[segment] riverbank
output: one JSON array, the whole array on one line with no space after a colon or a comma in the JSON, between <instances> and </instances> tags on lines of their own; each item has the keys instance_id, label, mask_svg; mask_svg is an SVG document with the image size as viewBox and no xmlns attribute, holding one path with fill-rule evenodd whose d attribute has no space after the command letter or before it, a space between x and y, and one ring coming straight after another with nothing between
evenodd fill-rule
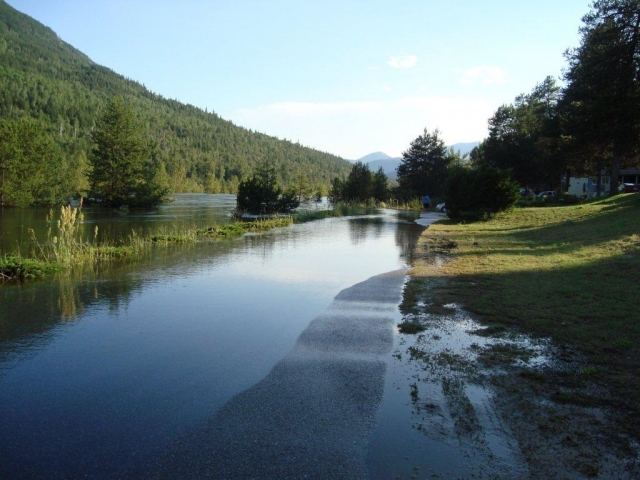
<instances>
[{"instance_id":1,"label":"riverbank","mask_svg":"<svg viewBox=\"0 0 640 480\"><path fill-rule=\"evenodd\" d=\"M462 393L454 403L463 407L456 423L472 432L479 424L472 421L479 407L463 384L480 386L493 391L492 403L514 437L533 478L634 478L638 473L638 440L640 404L640 313L635 306L640 295L638 277L640 270L640 195L624 195L576 206L517 209L486 223L456 224L446 220L430 226L421 238L410 282L406 285L402 309L406 319L425 329L406 353L416 365L432 369L434 364L451 372L467 372L453 376L447 391ZM457 341L458 350L447 347L438 352L430 351L445 335L437 329L444 323L459 332L473 333L477 340ZM416 385L415 403L423 413L430 409L420 403L420 385ZM524 344L511 344L518 335L525 335ZM464 325L467 320L484 325Z\"/></svg>"},{"instance_id":2,"label":"riverbank","mask_svg":"<svg viewBox=\"0 0 640 480\"><path fill-rule=\"evenodd\" d=\"M202 228L173 226L161 229L154 234L140 235L134 230L127 236L116 241L98 241L98 227L94 230L92 238L83 238L81 226L83 222L82 209L69 206L61 207L56 216L51 210L46 221L50 225L45 238L38 238L32 228L27 228L30 238L30 250L26 255L18 251L12 253L0 252L0 285L14 281L27 281L42 277L54 272L77 265L95 264L101 262L140 257L154 247L187 244L203 241L237 238L247 233L255 233L288 226L294 223L303 223L321 219L354 215L370 215L378 211L374 206L338 204L329 210L319 210L305 211L289 215L238 221Z\"/></svg>"}]
</instances>

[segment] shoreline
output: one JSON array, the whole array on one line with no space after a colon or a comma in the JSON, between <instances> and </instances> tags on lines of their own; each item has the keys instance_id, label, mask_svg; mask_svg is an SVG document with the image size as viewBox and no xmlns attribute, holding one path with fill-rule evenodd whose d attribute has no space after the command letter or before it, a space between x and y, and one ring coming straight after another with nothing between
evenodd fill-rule
<instances>
[{"instance_id":1,"label":"shoreline","mask_svg":"<svg viewBox=\"0 0 640 480\"><path fill-rule=\"evenodd\" d=\"M460 238L450 234L456 227L447 224L422 234L403 297L404 319L422 326L420 334L403 334L404 342L395 355L413 380L406 388L416 427L436 443L444 439L434 438L434 431L445 431L444 441L461 446L461 458L482 458L490 445L508 445L527 473L522 477L534 479L561 478L575 479L600 478L632 479L640 476L640 446L618 423L622 413L618 404L610 401L611 393L600 379L600 369L569 343L554 341L539 333L528 336L526 324L517 328L515 321L493 323L486 316L466 310L465 297L457 299L450 291L455 283L465 282L475 287L467 295L484 295L475 279L449 272L448 265L458 254ZM492 249L483 243L484 237L470 236L475 250L484 247L489 262ZM465 251L456 263L477 261ZM489 472L471 464L469 473L482 475ZM487 222L473 231L489 230L497 228ZM493 427L500 425L497 436L485 419L493 417ZM489 458L499 459L495 452ZM574 225L566 220L561 225Z\"/></svg>"}]
</instances>

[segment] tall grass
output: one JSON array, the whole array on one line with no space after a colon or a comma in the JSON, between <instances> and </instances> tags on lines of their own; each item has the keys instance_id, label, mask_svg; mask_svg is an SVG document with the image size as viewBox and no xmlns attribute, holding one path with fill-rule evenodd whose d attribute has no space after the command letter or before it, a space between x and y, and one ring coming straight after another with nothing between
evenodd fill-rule
<instances>
[{"instance_id":1,"label":"tall grass","mask_svg":"<svg viewBox=\"0 0 640 480\"><path fill-rule=\"evenodd\" d=\"M84 216L80 209L69 206L62 206L60 210L60 216L56 223L56 229L53 235L50 227L48 231L48 249L54 262L56 262L64 266L68 266L77 261L79 257L85 255L88 249L82 238L81 229L81 225L84 219ZM51 221L51 215L49 220Z\"/></svg>"},{"instance_id":2,"label":"tall grass","mask_svg":"<svg viewBox=\"0 0 640 480\"><path fill-rule=\"evenodd\" d=\"M315 211L288 216L236 222L204 228L191 228L185 227L165 228L152 235L143 236L134 231L125 239L116 242L98 241L98 226L94 228L92 237L84 238L82 225L84 216L80 209L69 206L62 206L57 217L52 210L46 219L50 225L46 234L46 239L40 241L32 229L28 229L33 245L30 257L24 257L18 253L8 256L0 257L0 283L13 279L29 280L60 268L68 268L75 265L93 264L120 258L144 255L156 247L223 239L231 239L253 232L262 232L288 226L295 222L299 223L323 218L376 213L376 207L372 204L358 205L341 203L335 206L333 210L323 211Z\"/></svg>"},{"instance_id":3,"label":"tall grass","mask_svg":"<svg viewBox=\"0 0 640 480\"><path fill-rule=\"evenodd\" d=\"M311 221L329 218L338 217L375 214L379 208L375 204L371 203L363 204L357 204L340 202L340 203L335 204L331 210L321 210L301 212L294 214L292 218L294 223L303 223Z\"/></svg>"},{"instance_id":4,"label":"tall grass","mask_svg":"<svg viewBox=\"0 0 640 480\"><path fill-rule=\"evenodd\" d=\"M387 203L388 208L399 210L420 210L420 211L424 209L422 198L416 198L404 201L400 201L395 199L391 200ZM432 200L432 205L436 205L435 199Z\"/></svg>"}]
</instances>

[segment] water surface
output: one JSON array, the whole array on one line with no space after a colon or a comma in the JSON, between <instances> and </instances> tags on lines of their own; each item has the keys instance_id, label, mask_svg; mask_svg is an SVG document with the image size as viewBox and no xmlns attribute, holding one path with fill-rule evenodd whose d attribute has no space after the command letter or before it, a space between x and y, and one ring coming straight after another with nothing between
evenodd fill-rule
<instances>
[{"instance_id":1,"label":"water surface","mask_svg":"<svg viewBox=\"0 0 640 480\"><path fill-rule=\"evenodd\" d=\"M61 274L40 282L0 289L0 453L0 476L4 478L66 478L71 477L106 478L136 475L188 432L213 416L235 395L257 383L291 350L300 334L340 291L375 275L407 266L420 228L387 212L372 218L341 218L308 223L237 239L177 248L159 248L150 259ZM163 216L188 220L190 196L150 215L149 222L163 222ZM203 211L199 222L208 223L215 216L226 218L230 210L216 207L214 212ZM106 231L111 223L88 216L88 222L103 222ZM219 204L223 199L198 199ZM143 213L136 222L144 223Z\"/></svg>"}]
</instances>

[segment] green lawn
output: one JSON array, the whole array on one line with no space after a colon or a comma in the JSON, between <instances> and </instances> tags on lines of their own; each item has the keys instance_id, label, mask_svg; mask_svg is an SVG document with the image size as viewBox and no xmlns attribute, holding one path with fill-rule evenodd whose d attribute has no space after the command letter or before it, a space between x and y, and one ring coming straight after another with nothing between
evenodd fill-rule
<instances>
[{"instance_id":1,"label":"green lawn","mask_svg":"<svg viewBox=\"0 0 640 480\"><path fill-rule=\"evenodd\" d=\"M406 291L416 297L428 294L422 287L430 284L430 295L443 303L456 302L485 322L511 325L536 336L551 337L556 343L575 346L594 367L589 371L612 390L611 401L628 413L622 421L630 420L635 427L640 426L640 322L640 194L629 194L578 205L538 208L518 208L487 222L461 224L445 221L430 226L421 239L424 256L412 270L413 278ZM442 266L432 261L434 255L442 255L451 259Z\"/></svg>"}]
</instances>

